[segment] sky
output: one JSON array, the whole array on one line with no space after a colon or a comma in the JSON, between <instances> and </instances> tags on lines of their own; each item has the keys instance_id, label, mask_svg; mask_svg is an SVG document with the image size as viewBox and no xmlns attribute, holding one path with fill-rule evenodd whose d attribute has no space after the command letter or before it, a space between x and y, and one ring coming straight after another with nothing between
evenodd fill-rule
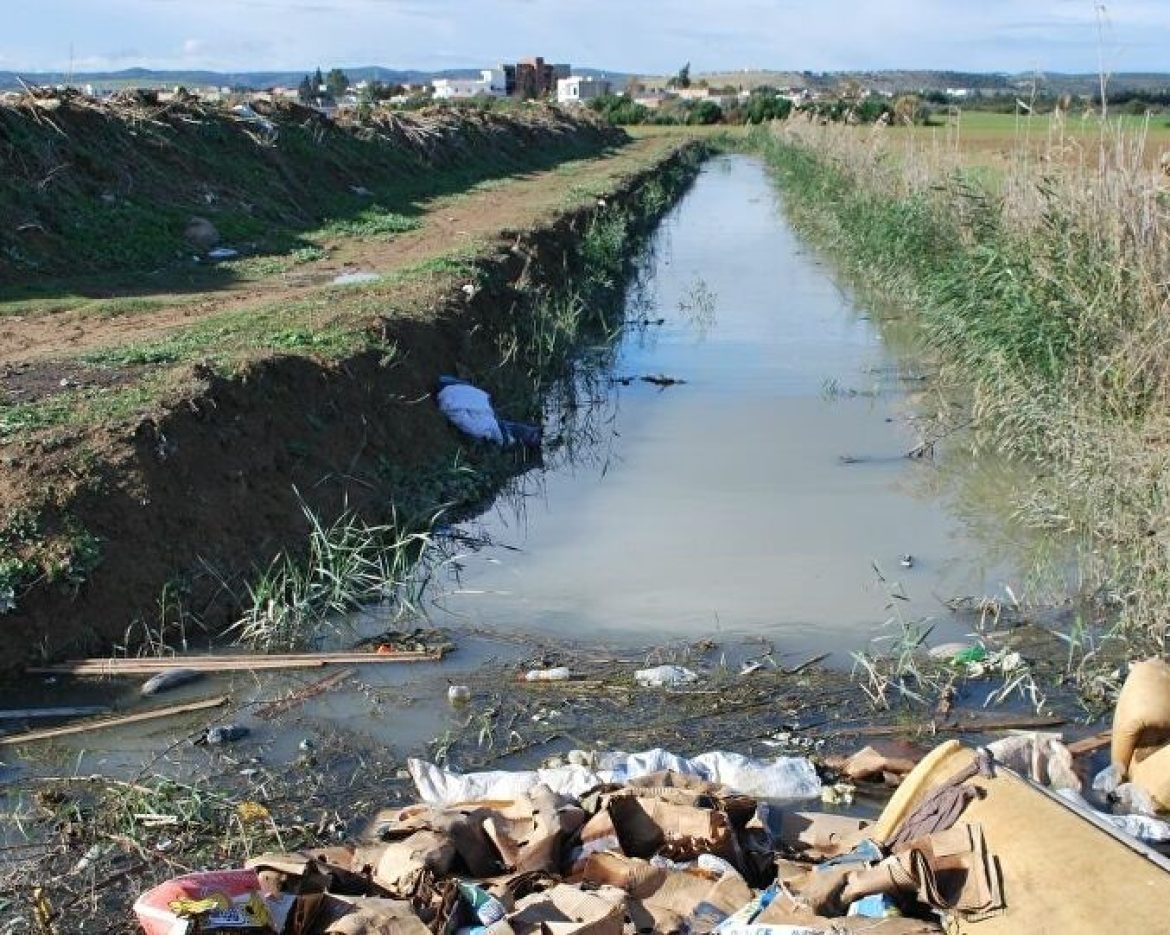
<instances>
[{"instance_id":1,"label":"sky","mask_svg":"<svg viewBox=\"0 0 1170 935\"><path fill-rule=\"evenodd\" d=\"M73 70L78 72L136 67L241 71L372 65L430 70L487 65L540 54L551 60L621 72L664 75L691 61L694 73L761 68L820 71L910 68L1021 72L1093 72L1101 57L1109 71L1170 71L1170 0L1123 0L1105 5L1079 0L762 0L372 0L1 0L0 71Z\"/></svg>"}]
</instances>

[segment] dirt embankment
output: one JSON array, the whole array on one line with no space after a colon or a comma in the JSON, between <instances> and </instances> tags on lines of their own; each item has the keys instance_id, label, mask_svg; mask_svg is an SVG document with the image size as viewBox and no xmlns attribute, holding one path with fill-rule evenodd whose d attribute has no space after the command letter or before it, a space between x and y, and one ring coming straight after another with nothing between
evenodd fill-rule
<instances>
[{"instance_id":1,"label":"dirt embankment","mask_svg":"<svg viewBox=\"0 0 1170 935\"><path fill-rule=\"evenodd\" d=\"M95 275L82 289L99 295L113 283L151 291L160 276L190 271L190 256L220 242L249 245L258 252L287 252L305 244L300 235L325 221L368 227L371 207L394 210L404 228L425 210L422 201L487 180L553 166L569 158L592 155L626 140L625 133L588 117L538 105L515 113L439 110L410 114L378 113L360 120L335 121L296 103L259 101L231 108L180 100L159 104L140 94L102 101L75 94L37 93L0 106L0 289L38 294L59 282L76 288L78 273Z\"/></svg>"},{"instance_id":2,"label":"dirt embankment","mask_svg":"<svg viewBox=\"0 0 1170 935\"><path fill-rule=\"evenodd\" d=\"M493 388L507 383L498 337L518 310L559 285L581 265L580 237L600 212L624 210L644 223L664 209L661 179L668 175L675 189L686 181L695 161L692 151L664 148L639 171L611 182L604 205L592 200L521 230L499 230L469 264L477 289L470 295L442 280L404 287L402 301L364 316L361 349L339 356L262 352L233 371L199 362L171 369L177 373L167 403L134 420L110 419L72 431L12 435L0 447L0 508L6 518L0 544L20 558L20 535L63 545L59 563L41 563L38 575L11 595L16 607L0 617L0 650L6 663L107 649L127 637L138 641L165 621L169 638L201 636L197 626L215 630L233 619L249 578L281 551L302 549L309 531L304 506L327 520L349 509L370 522L385 521L393 509L425 509L475 498L504 470L524 469L523 462L501 465L498 454L471 447L447 425L430 398L440 373L459 373ZM472 477L450 469L457 459L480 470Z\"/></svg>"}]
</instances>

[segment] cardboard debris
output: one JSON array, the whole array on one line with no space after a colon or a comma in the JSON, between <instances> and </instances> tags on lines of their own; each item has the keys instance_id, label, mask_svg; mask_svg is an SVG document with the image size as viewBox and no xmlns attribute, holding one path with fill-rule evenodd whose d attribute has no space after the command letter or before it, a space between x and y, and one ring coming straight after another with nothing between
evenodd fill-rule
<instances>
[{"instance_id":1,"label":"cardboard debris","mask_svg":"<svg viewBox=\"0 0 1170 935\"><path fill-rule=\"evenodd\" d=\"M967 781L980 792L962 810L962 823L980 828L1002 890L1004 906L1002 913L975 921L952 916L953 931L965 935L1005 935L1009 933L1051 931L1069 935L1087 935L1101 931L1104 920L1119 931L1150 932L1166 930L1166 906L1170 896L1170 863L1161 855L1008 768L997 765L994 777L978 776ZM950 740L931 752L896 792L871 831L877 841L887 840L923 798L973 762L974 752Z\"/></svg>"},{"instance_id":2,"label":"cardboard debris","mask_svg":"<svg viewBox=\"0 0 1170 935\"><path fill-rule=\"evenodd\" d=\"M896 787L922 758L926 751L908 742L897 740L878 740L854 754L839 766L841 777L851 782L875 781Z\"/></svg>"},{"instance_id":3,"label":"cardboard debris","mask_svg":"<svg viewBox=\"0 0 1170 935\"><path fill-rule=\"evenodd\" d=\"M359 843L254 857L242 871L190 875L143 894L135 908L147 935L244 932L273 935L620 935L625 931L733 935L829 931L843 935L921 935L1048 931L1077 934L1099 930L1097 895L1106 891L1120 931L1159 931L1170 894L1170 863L1120 835L1090 810L1058 798L982 752L977 756L952 740L931 752L910 771L878 821L795 810L744 795L738 787L666 770L644 771L626 782L603 782L576 798L524 781L510 797L382 810ZM1034 736L1001 745L1005 758L1065 765L1050 737ZM910 752L882 745L852 758L884 776L903 767Z\"/></svg>"},{"instance_id":4,"label":"cardboard debris","mask_svg":"<svg viewBox=\"0 0 1170 935\"><path fill-rule=\"evenodd\" d=\"M392 896L406 898L413 894L423 873L427 871L442 876L451 870L457 851L449 836L438 831L419 831L404 839L390 844L382 853L373 875L374 882Z\"/></svg>"}]
</instances>

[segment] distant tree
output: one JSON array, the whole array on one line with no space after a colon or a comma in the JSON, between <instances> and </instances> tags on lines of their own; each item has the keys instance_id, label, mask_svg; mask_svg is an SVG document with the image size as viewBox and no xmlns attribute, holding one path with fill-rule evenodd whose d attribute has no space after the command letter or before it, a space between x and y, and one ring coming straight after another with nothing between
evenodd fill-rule
<instances>
[{"instance_id":1,"label":"distant tree","mask_svg":"<svg viewBox=\"0 0 1170 935\"><path fill-rule=\"evenodd\" d=\"M329 95L336 100L342 98L345 94L349 87L350 82L344 71L338 68L332 68L325 78L325 82Z\"/></svg>"},{"instance_id":2,"label":"distant tree","mask_svg":"<svg viewBox=\"0 0 1170 935\"><path fill-rule=\"evenodd\" d=\"M312 83L313 83L314 95L319 94L325 82L325 79L319 66L317 67L313 76Z\"/></svg>"},{"instance_id":3,"label":"distant tree","mask_svg":"<svg viewBox=\"0 0 1170 935\"><path fill-rule=\"evenodd\" d=\"M678 72L676 75L671 77L667 82L667 86L671 88L684 89L691 87L691 80L690 75L691 65L688 61Z\"/></svg>"},{"instance_id":4,"label":"distant tree","mask_svg":"<svg viewBox=\"0 0 1170 935\"><path fill-rule=\"evenodd\" d=\"M849 103L855 103L864 97L864 91L859 81L854 78L849 78L841 82L838 93L841 99Z\"/></svg>"},{"instance_id":5,"label":"distant tree","mask_svg":"<svg viewBox=\"0 0 1170 935\"><path fill-rule=\"evenodd\" d=\"M627 80L626 89L627 93L632 95L644 93L646 89L645 81L639 76L632 75Z\"/></svg>"},{"instance_id":6,"label":"distant tree","mask_svg":"<svg viewBox=\"0 0 1170 935\"><path fill-rule=\"evenodd\" d=\"M313 85L312 80L309 75L305 75L302 79L298 87L298 99L303 103L308 103L314 99L317 95L317 88Z\"/></svg>"},{"instance_id":7,"label":"distant tree","mask_svg":"<svg viewBox=\"0 0 1170 935\"><path fill-rule=\"evenodd\" d=\"M362 89L359 100L362 103L373 103L395 97L404 93L405 89L401 84L390 84L376 80L370 80Z\"/></svg>"},{"instance_id":8,"label":"distant tree","mask_svg":"<svg viewBox=\"0 0 1170 935\"><path fill-rule=\"evenodd\" d=\"M875 123L884 115L891 112L890 103L880 95L869 95L863 100L856 104L853 110L855 118L862 123Z\"/></svg>"},{"instance_id":9,"label":"distant tree","mask_svg":"<svg viewBox=\"0 0 1170 935\"><path fill-rule=\"evenodd\" d=\"M647 108L625 95L607 94L590 100L588 106L605 118L609 123L620 126L645 123L650 113Z\"/></svg>"},{"instance_id":10,"label":"distant tree","mask_svg":"<svg viewBox=\"0 0 1170 935\"><path fill-rule=\"evenodd\" d=\"M788 117L793 107L791 100L780 96L776 90L767 86L761 86L753 91L748 99L745 111L745 118L752 123L760 123L776 119L784 119Z\"/></svg>"},{"instance_id":11,"label":"distant tree","mask_svg":"<svg viewBox=\"0 0 1170 935\"><path fill-rule=\"evenodd\" d=\"M687 124L707 125L719 123L723 116L722 108L713 100L703 100L698 102L690 112L687 119Z\"/></svg>"}]
</instances>

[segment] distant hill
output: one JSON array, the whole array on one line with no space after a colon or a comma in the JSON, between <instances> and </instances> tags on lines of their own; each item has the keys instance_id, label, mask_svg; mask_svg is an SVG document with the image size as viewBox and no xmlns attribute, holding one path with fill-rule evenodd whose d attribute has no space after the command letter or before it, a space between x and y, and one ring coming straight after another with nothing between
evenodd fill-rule
<instances>
[{"instance_id":1,"label":"distant hill","mask_svg":"<svg viewBox=\"0 0 1170 935\"><path fill-rule=\"evenodd\" d=\"M963 89L995 93L1023 92L1032 88L1057 94L1091 95L1098 93L1100 77L1096 74L1032 73L979 73L955 71L898 70L825 72L746 69L741 71L710 73L692 73L692 81L705 81L713 87L729 86L748 89L762 85L804 88L814 91L831 91L848 81L855 81L869 90L887 93L914 93L930 90ZM1120 73L1109 77L1108 90L1114 92L1142 90L1147 91L1170 90L1170 73ZM640 78L642 82L651 86L663 85L669 76Z\"/></svg>"},{"instance_id":2,"label":"distant hill","mask_svg":"<svg viewBox=\"0 0 1170 935\"><path fill-rule=\"evenodd\" d=\"M853 79L868 89L889 93L919 92L927 90L964 89L1006 93L1026 91L1033 88L1058 94L1095 95L1100 84L1097 74L1027 73L979 73L939 70L899 70L820 72L747 69L739 71L691 74L694 81L704 80L713 86L755 87L763 84L788 87L804 87L818 91L830 91ZM61 72L16 73L0 71L0 90L19 89L21 79L30 84L90 84L101 91L128 88L155 88L211 86L255 89L297 85L307 71L216 72L212 71L164 71L134 68L115 72L75 73L71 77ZM436 78L477 77L480 69L473 67L434 71L367 66L344 69L351 81L376 80L388 83L424 84ZM1112 91L1170 91L1170 73L1122 73L1110 76L1108 87ZM618 89L624 87L631 74L589 68L573 68L577 74L609 77ZM649 86L663 86L668 76L645 76L638 79Z\"/></svg>"},{"instance_id":3,"label":"distant hill","mask_svg":"<svg viewBox=\"0 0 1170 935\"><path fill-rule=\"evenodd\" d=\"M202 71L163 71L135 68L113 72L75 73L71 75L61 72L0 72L0 90L19 90L21 80L30 85L54 85L67 83L77 86L92 85L98 90L118 90L126 88L168 88L180 85L187 87L201 87L205 86L262 89L278 86L297 86L306 73L312 73L315 67L302 71L226 72ZM388 69L377 65L342 69L352 82L375 80L390 84L413 84L426 83L436 78L478 77L480 69L472 67L437 71ZM624 86L626 75L606 72L590 68L574 68L574 74L607 76Z\"/></svg>"}]
</instances>

